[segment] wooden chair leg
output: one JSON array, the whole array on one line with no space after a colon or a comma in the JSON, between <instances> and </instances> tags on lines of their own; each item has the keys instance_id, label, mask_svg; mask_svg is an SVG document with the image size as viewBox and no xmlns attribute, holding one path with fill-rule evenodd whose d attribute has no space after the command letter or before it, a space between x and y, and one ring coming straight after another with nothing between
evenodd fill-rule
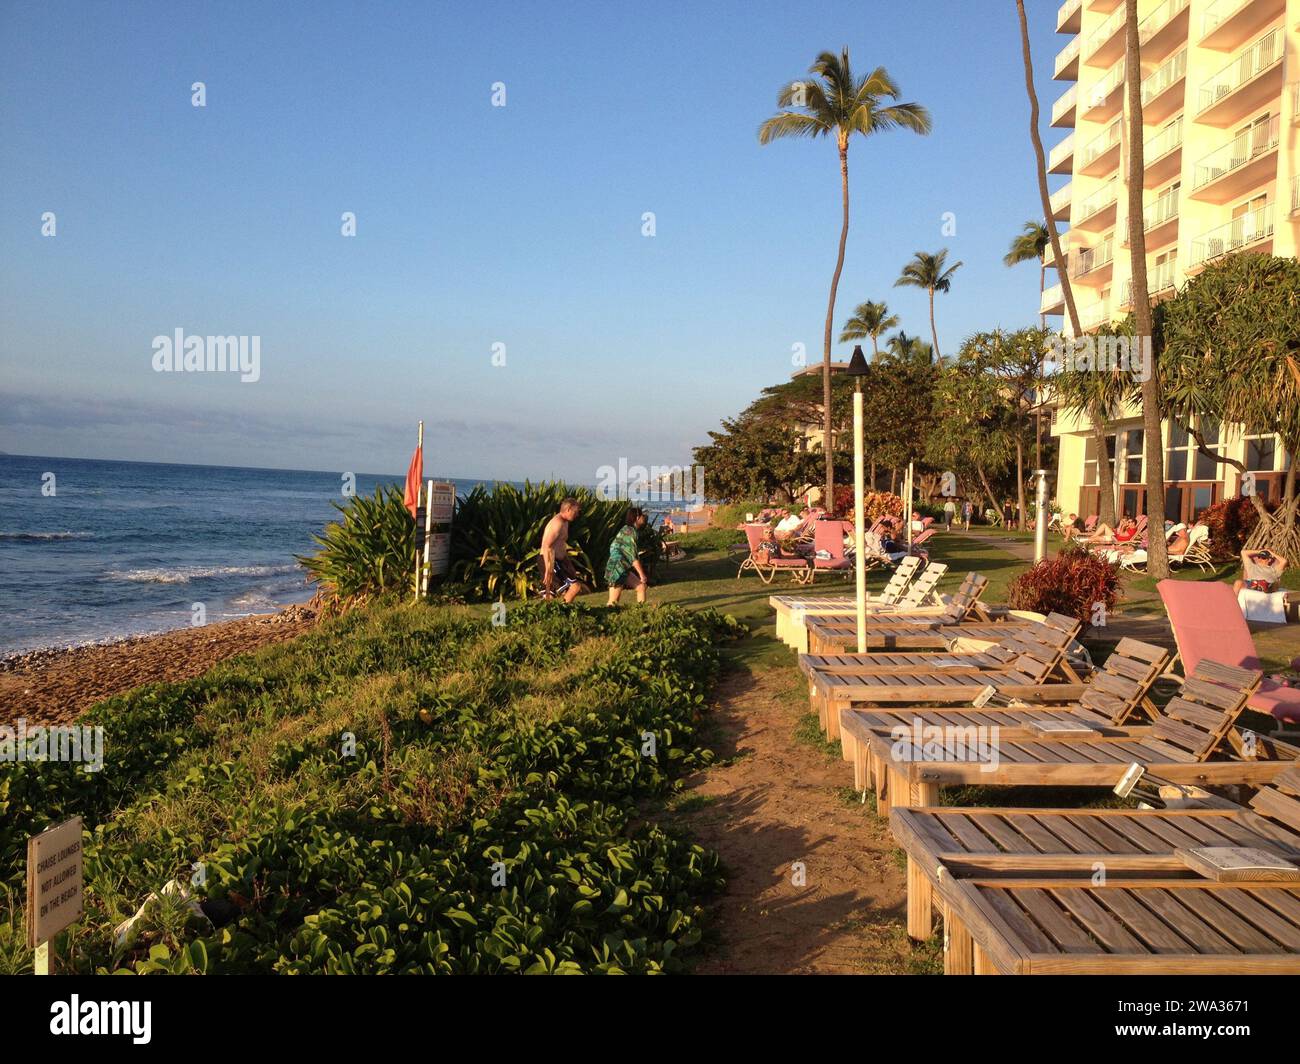
<instances>
[{"instance_id":1,"label":"wooden chair leg","mask_svg":"<svg viewBox=\"0 0 1300 1064\"><path fill-rule=\"evenodd\" d=\"M977 943L973 943L973 970L975 975L996 975L1000 974L986 953Z\"/></svg>"},{"instance_id":2,"label":"wooden chair leg","mask_svg":"<svg viewBox=\"0 0 1300 1064\"><path fill-rule=\"evenodd\" d=\"M944 927L944 973L950 975L971 975L974 969L973 942L968 931L960 919L950 907L945 905L942 912Z\"/></svg>"},{"instance_id":3,"label":"wooden chair leg","mask_svg":"<svg viewBox=\"0 0 1300 1064\"><path fill-rule=\"evenodd\" d=\"M940 805L939 784L934 782L918 780L913 782L911 790L917 807L933 807Z\"/></svg>"},{"instance_id":4,"label":"wooden chair leg","mask_svg":"<svg viewBox=\"0 0 1300 1064\"><path fill-rule=\"evenodd\" d=\"M868 776L866 759L863 753L864 744L847 732L843 732L843 744L849 754L849 758L853 764L855 790L864 791L868 784Z\"/></svg>"},{"instance_id":5,"label":"wooden chair leg","mask_svg":"<svg viewBox=\"0 0 1300 1064\"><path fill-rule=\"evenodd\" d=\"M909 854L907 860L907 930L909 937L920 942L930 938L933 932L932 914L933 896L931 884L917 861Z\"/></svg>"},{"instance_id":6,"label":"wooden chair leg","mask_svg":"<svg viewBox=\"0 0 1300 1064\"><path fill-rule=\"evenodd\" d=\"M911 783L906 768L900 770L891 766L888 770L889 774L889 786L891 793L891 808L910 808L914 807L913 797L911 791Z\"/></svg>"}]
</instances>

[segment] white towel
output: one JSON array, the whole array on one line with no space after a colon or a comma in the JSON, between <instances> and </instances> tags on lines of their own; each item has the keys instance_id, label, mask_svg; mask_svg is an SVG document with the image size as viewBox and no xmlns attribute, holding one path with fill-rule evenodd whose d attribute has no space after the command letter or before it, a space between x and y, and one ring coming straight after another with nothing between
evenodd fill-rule
<instances>
[{"instance_id":1,"label":"white towel","mask_svg":"<svg viewBox=\"0 0 1300 1064\"><path fill-rule=\"evenodd\" d=\"M1286 592L1267 593L1243 588L1238 594L1238 601L1246 620L1262 623L1286 624Z\"/></svg>"}]
</instances>

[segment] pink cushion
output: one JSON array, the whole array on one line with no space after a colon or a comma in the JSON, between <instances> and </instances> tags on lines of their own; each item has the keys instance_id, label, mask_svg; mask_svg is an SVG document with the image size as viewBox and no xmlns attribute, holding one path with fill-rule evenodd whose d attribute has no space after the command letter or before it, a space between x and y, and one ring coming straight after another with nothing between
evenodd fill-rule
<instances>
[{"instance_id":1,"label":"pink cushion","mask_svg":"<svg viewBox=\"0 0 1300 1064\"><path fill-rule=\"evenodd\" d=\"M1280 686L1275 681L1265 678L1259 690L1249 703L1253 708L1270 713L1279 720L1293 722L1300 722L1300 688Z\"/></svg>"}]
</instances>

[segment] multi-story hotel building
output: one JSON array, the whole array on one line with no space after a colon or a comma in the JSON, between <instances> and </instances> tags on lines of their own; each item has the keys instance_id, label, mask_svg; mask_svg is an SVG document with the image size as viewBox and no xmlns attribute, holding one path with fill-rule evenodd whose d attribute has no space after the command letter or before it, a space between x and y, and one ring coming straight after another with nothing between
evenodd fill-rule
<instances>
[{"instance_id":1,"label":"multi-story hotel building","mask_svg":"<svg viewBox=\"0 0 1300 1064\"><path fill-rule=\"evenodd\" d=\"M1190 278L1224 255L1250 251L1295 256L1300 238L1300 0L1139 0L1144 172L1143 193L1148 282L1153 301L1169 297ZM1051 108L1051 125L1066 133L1050 152L1050 173L1069 177L1051 196L1053 215L1062 231L1063 264L1048 250L1048 266L1068 270L1083 331L1091 332L1130 313L1133 301L1128 243L1128 125L1125 78L1125 5L1122 0L1065 0L1057 12L1057 28L1066 42L1055 58L1054 77L1067 87ZM1183 425L1165 423L1159 445L1165 448L1168 517L1189 521L1203 508L1241 489L1239 472L1199 454ZM1085 515L1098 512L1097 449L1088 423L1058 410L1052 430L1061 445L1055 497L1063 509ZM1261 495L1278 494L1289 460L1275 436L1254 433L1249 425L1198 425L1215 449L1246 464ZM1144 456L1148 451L1139 410L1127 409L1114 421L1108 447L1122 512L1135 513L1145 507ZM1060 283L1044 291L1041 310L1046 315L1066 314Z\"/></svg>"}]
</instances>

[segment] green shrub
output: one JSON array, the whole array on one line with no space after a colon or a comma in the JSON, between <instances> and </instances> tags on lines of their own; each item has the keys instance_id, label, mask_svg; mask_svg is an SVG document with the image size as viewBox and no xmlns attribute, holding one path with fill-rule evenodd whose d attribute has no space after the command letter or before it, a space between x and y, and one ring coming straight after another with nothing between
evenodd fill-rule
<instances>
[{"instance_id":1,"label":"green shrub","mask_svg":"<svg viewBox=\"0 0 1300 1064\"><path fill-rule=\"evenodd\" d=\"M415 523L404 503L402 490L393 484L377 487L373 496L354 496L346 504L332 503L342 513L342 520L328 523L322 535L312 537L322 548L313 555L297 556L297 560L307 571L311 580L321 585L327 595L336 601L400 590L410 585L414 577Z\"/></svg>"},{"instance_id":2,"label":"green shrub","mask_svg":"<svg viewBox=\"0 0 1300 1064\"><path fill-rule=\"evenodd\" d=\"M624 500L602 500L586 488L574 488L558 481L538 484L526 483L522 489L506 483L496 483L490 490L480 484L458 501L452 529L450 579L467 587L474 598L492 600L526 598L540 587L539 555L541 539L546 523L557 513L561 499L571 494L581 505L581 514L569 527L568 554L589 587L604 587L603 574L612 540L622 525L630 503Z\"/></svg>"}]
</instances>

